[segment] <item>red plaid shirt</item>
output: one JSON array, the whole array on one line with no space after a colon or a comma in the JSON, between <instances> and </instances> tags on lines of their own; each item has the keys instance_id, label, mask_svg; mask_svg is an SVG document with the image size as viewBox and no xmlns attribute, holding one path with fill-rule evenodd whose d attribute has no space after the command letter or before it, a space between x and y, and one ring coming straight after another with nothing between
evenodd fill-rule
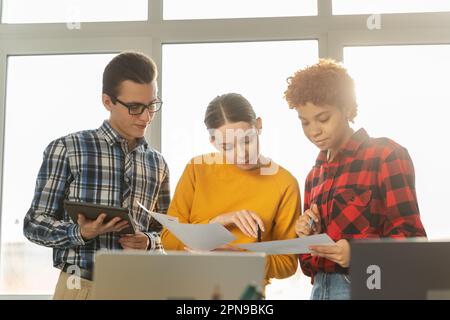
<instances>
[{"instance_id":1,"label":"red plaid shirt","mask_svg":"<svg viewBox=\"0 0 450 320\"><path fill-rule=\"evenodd\" d=\"M332 162L327 163L327 151L320 152L315 165L307 176L305 187L304 210L310 209L311 204L316 203L320 211L322 232L326 233L335 241L342 239L360 239L385 237L398 238L427 236L421 222L415 189L415 177L413 163L406 149L388 138L370 138L363 128L355 133L338 153ZM311 277L313 282L316 271L345 273L349 270L327 259L304 254L299 256L301 266L304 274Z\"/></svg>"}]
</instances>

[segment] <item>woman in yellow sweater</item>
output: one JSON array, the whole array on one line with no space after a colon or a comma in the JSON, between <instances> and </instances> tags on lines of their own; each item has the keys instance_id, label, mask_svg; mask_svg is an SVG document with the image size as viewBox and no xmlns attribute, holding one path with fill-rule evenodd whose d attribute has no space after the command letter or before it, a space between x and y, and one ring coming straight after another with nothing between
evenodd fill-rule
<instances>
[{"instance_id":1,"label":"woman in yellow sweater","mask_svg":"<svg viewBox=\"0 0 450 320\"><path fill-rule=\"evenodd\" d=\"M297 180L285 169L259 154L259 136L262 126L261 118L257 118L250 103L240 94L230 93L216 97L208 106L204 121L210 134L210 141L218 149L217 153L208 154L196 157L188 163L177 185L174 196L168 210L168 215L177 217L181 223L220 223L236 236L235 243L248 243L257 241L258 225L261 231L261 241L266 241L296 238L295 223L300 213L300 194ZM273 255L266 258L266 279L275 278L285 278L295 274L297 267L296 255ZM165 228L162 233L162 242L165 250L184 250L185 246Z\"/></svg>"}]
</instances>

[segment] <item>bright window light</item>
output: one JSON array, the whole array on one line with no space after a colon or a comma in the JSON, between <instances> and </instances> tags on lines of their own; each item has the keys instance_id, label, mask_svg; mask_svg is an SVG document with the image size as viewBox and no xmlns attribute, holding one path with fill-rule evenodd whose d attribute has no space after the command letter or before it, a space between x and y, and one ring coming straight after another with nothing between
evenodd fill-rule
<instances>
[{"instance_id":1,"label":"bright window light","mask_svg":"<svg viewBox=\"0 0 450 320\"><path fill-rule=\"evenodd\" d=\"M339 15L358 14L367 14L390 13L408 13L431 12L441 12L450 11L450 1L446 0L333 0L333 14Z\"/></svg>"},{"instance_id":2,"label":"bright window light","mask_svg":"<svg viewBox=\"0 0 450 320\"><path fill-rule=\"evenodd\" d=\"M450 111L448 103L450 96L448 88L448 75L450 71L450 45L413 45L407 46L351 47L344 49L345 64L356 81L359 108L355 127L364 127L372 137L390 137L408 149L415 165L416 177L416 184L419 206L423 223L430 239L450 238L450 215L442 207L441 200L446 198L450 173L442 167L442 161L450 157L448 145L448 132Z\"/></svg>"},{"instance_id":3,"label":"bright window light","mask_svg":"<svg viewBox=\"0 0 450 320\"><path fill-rule=\"evenodd\" d=\"M301 1L295 0L281 0L277 1L269 0L213 0L164 0L163 14L164 20L199 19L241 18L272 17L301 16L310 16L317 15L317 0L305 0Z\"/></svg>"},{"instance_id":4,"label":"bright window light","mask_svg":"<svg viewBox=\"0 0 450 320\"><path fill-rule=\"evenodd\" d=\"M29 242L23 235L23 220L33 198L36 179L42 160L44 148L53 140L61 136L81 130L98 128L109 115L101 103L102 71L114 54L87 54L79 55L13 56L8 58L5 140L3 178L3 190L1 212L1 255L0 294L53 294L59 271L53 267L52 250Z\"/></svg>"},{"instance_id":5,"label":"bright window light","mask_svg":"<svg viewBox=\"0 0 450 320\"><path fill-rule=\"evenodd\" d=\"M209 102L218 95L230 92L240 93L251 102L258 116L262 117L263 127L261 139L262 153L286 168L298 179L302 192L306 174L313 164L318 152L305 138L295 111L289 109L283 95L287 85L286 79L297 69L316 62L318 58L318 41L274 41L269 42L216 43L198 44L172 44L163 46L163 94L164 108L162 116L162 152L168 162L171 172L171 189L174 190L186 164L193 156L214 151L209 141L208 133L203 122L206 108ZM310 286L309 279L299 274L286 280L274 281L267 290L267 297L273 299L309 299Z\"/></svg>"},{"instance_id":6,"label":"bright window light","mask_svg":"<svg viewBox=\"0 0 450 320\"><path fill-rule=\"evenodd\" d=\"M147 0L132 0L130 1L120 0L23 0L2 0L3 4L2 17L2 23L68 23L69 27L76 28L76 22L82 22L122 21L146 21L148 14L148 4Z\"/></svg>"}]
</instances>

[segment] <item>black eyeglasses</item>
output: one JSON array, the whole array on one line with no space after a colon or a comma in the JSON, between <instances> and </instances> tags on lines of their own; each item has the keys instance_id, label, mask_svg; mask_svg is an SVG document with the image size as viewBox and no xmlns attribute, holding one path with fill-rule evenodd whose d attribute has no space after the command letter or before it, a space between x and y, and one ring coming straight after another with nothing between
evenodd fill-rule
<instances>
[{"instance_id":1,"label":"black eyeglasses","mask_svg":"<svg viewBox=\"0 0 450 320\"><path fill-rule=\"evenodd\" d=\"M147 108L151 114L158 112L161 108L162 106L162 102L158 99L154 101L147 105L138 103L125 103L117 98L118 97L110 97L114 100L115 100L128 109L129 114L132 115L141 115Z\"/></svg>"}]
</instances>

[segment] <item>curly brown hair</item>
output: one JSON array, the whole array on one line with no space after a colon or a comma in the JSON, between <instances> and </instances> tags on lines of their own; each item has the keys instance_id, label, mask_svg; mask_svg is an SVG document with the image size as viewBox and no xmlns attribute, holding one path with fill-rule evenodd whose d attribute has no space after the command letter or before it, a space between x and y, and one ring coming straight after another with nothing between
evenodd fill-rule
<instances>
[{"instance_id":1,"label":"curly brown hair","mask_svg":"<svg viewBox=\"0 0 450 320\"><path fill-rule=\"evenodd\" d=\"M335 61L330 59L320 59L318 63L295 72L295 74L287 79L288 85L287 89L284 94L289 106L291 109L309 103L322 106L329 105L335 106L346 112L349 121L353 121L357 114L357 104L355 95L354 82L345 68Z\"/></svg>"}]
</instances>

